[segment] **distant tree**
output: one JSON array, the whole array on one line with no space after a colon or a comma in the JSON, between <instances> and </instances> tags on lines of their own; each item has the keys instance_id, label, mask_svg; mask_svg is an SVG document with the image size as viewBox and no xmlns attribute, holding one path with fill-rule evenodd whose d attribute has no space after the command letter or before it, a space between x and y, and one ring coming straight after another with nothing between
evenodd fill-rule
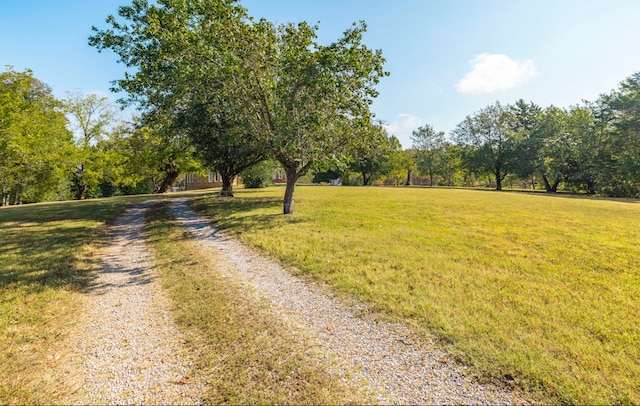
<instances>
[{"instance_id":1,"label":"distant tree","mask_svg":"<svg viewBox=\"0 0 640 406\"><path fill-rule=\"evenodd\" d=\"M570 178L570 162L574 153L574 142L567 128L568 115L565 110L552 106L548 106L540 115L539 121L532 138L536 144L533 150L537 149L538 153L529 164L537 175L543 180L546 192L556 193L561 182Z\"/></svg>"},{"instance_id":2,"label":"distant tree","mask_svg":"<svg viewBox=\"0 0 640 406\"><path fill-rule=\"evenodd\" d=\"M414 172L417 168L416 161L417 151L414 149L407 149L395 154L394 161L394 168L402 170L406 174L404 182L403 182L406 187L412 184L412 176Z\"/></svg>"},{"instance_id":3,"label":"distant tree","mask_svg":"<svg viewBox=\"0 0 640 406\"><path fill-rule=\"evenodd\" d=\"M517 133L510 124L512 119L508 106L504 106L497 102L495 104L482 109L473 116L469 116L454 129L453 135L457 144L463 147L463 158L467 166L477 174L492 173L496 183L496 190L502 190L502 182L507 175L514 172L517 164Z\"/></svg>"},{"instance_id":4,"label":"distant tree","mask_svg":"<svg viewBox=\"0 0 640 406\"><path fill-rule=\"evenodd\" d=\"M602 131L597 121L594 108L588 104L581 106L574 106L567 110L562 109L552 106L546 108L539 116L539 121L531 137L537 145L538 152L529 164L542 179L547 192L556 192L560 182L579 188L585 189L588 194L595 194L600 183L604 180L603 176L609 172L606 168L610 165L607 148L607 131Z\"/></svg>"},{"instance_id":5,"label":"distant tree","mask_svg":"<svg viewBox=\"0 0 640 406\"><path fill-rule=\"evenodd\" d=\"M71 92L63 104L70 123L70 129L74 134L78 149L76 169L72 178L73 187L76 200L86 199L88 189L94 188L103 181L102 177L104 158L99 143L108 137L108 133L115 120L115 111L108 98L90 94L86 95L79 92Z\"/></svg>"},{"instance_id":6,"label":"distant tree","mask_svg":"<svg viewBox=\"0 0 640 406\"><path fill-rule=\"evenodd\" d=\"M537 131L539 124L540 116L542 112L542 108L534 103L527 103L523 99L519 99L515 104L509 106L510 115L511 119L509 124L516 140L516 151L515 149L516 161L514 171L517 176L522 179L526 179L537 174L537 170L541 163L541 150L544 144L544 140Z\"/></svg>"},{"instance_id":7,"label":"distant tree","mask_svg":"<svg viewBox=\"0 0 640 406\"><path fill-rule=\"evenodd\" d=\"M66 129L67 122L63 112L61 102L54 97L50 87L34 77L31 71L17 72L10 67L4 72L0 73L0 205L19 204L26 201L32 202L55 199L64 194L67 179L72 170L75 151L71 133Z\"/></svg>"},{"instance_id":8,"label":"distant tree","mask_svg":"<svg viewBox=\"0 0 640 406\"><path fill-rule=\"evenodd\" d=\"M438 172L442 178L442 183L447 186L451 186L464 183L464 171L462 163L462 149L449 141L445 141L442 150L442 159L438 168Z\"/></svg>"},{"instance_id":9,"label":"distant tree","mask_svg":"<svg viewBox=\"0 0 640 406\"><path fill-rule=\"evenodd\" d=\"M445 138L445 133L441 131L436 132L431 125L426 124L413 131L411 138L413 143L413 147L416 151L416 164L421 173L429 175L430 182L430 186L434 186L434 175L442 161L443 157Z\"/></svg>"},{"instance_id":10,"label":"distant tree","mask_svg":"<svg viewBox=\"0 0 640 406\"><path fill-rule=\"evenodd\" d=\"M599 176L601 152L604 145L604 140L601 134L597 130L595 123L595 117L593 111L587 106L574 106L568 112L566 129L571 147L568 163L569 170L567 181L575 186L584 188L588 194L593 194L597 193L597 183Z\"/></svg>"},{"instance_id":11,"label":"distant tree","mask_svg":"<svg viewBox=\"0 0 640 406\"><path fill-rule=\"evenodd\" d=\"M618 88L609 95L604 95L599 99L595 110L596 118L600 131L608 134L608 149L611 166L611 175L603 181L606 192L611 195L620 196L636 196L640 191L640 71L621 82Z\"/></svg>"},{"instance_id":12,"label":"distant tree","mask_svg":"<svg viewBox=\"0 0 640 406\"><path fill-rule=\"evenodd\" d=\"M353 154L353 162L349 165L349 169L360 174L362 178L362 184L366 186L386 175L393 169L395 155L401 151L401 146L398 139L394 136L388 136L385 129L380 125L371 125L367 131L372 132L362 137L369 142L357 148L356 148Z\"/></svg>"}]
</instances>

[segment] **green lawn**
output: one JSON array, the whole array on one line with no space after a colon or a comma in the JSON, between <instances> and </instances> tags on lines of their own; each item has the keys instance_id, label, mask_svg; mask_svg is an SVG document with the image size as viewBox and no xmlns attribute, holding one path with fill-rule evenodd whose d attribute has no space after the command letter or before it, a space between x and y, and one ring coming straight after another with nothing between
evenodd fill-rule
<instances>
[{"instance_id":1,"label":"green lawn","mask_svg":"<svg viewBox=\"0 0 640 406\"><path fill-rule=\"evenodd\" d=\"M513 384L546 400L575 403L640 403L640 204L635 202L538 194L443 189L318 187L310 186L296 189L296 215L281 216L282 187L236 191L236 198L196 197L195 206L228 232L293 266L296 272L328 282L338 290L362 298L390 317L403 319L423 331L437 335L458 359L470 365L481 380Z\"/></svg>"}]
</instances>

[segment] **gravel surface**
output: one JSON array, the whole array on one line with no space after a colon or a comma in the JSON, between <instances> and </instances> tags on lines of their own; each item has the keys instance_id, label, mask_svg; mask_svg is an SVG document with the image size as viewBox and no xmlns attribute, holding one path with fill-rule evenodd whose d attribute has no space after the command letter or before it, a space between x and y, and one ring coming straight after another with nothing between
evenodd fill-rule
<instances>
[{"instance_id":1,"label":"gravel surface","mask_svg":"<svg viewBox=\"0 0 640 406\"><path fill-rule=\"evenodd\" d=\"M339 360L338 368L342 368L341 375L367 387L367 392L378 394L379 403L408 404L499 404L528 403L511 392L478 384L467 378L461 370L449 362L447 355L431 341L416 336L407 326L379 321L369 316L366 306L360 303L350 303L329 293L327 289L292 276L278 264L246 248L235 240L224 235L193 211L185 200L175 200L172 204L173 213L184 226L192 232L205 249L220 252L229 262L221 265L222 272L240 283L252 288L246 291L261 295L259 299L273 304L273 309L285 322L314 339L332 360Z\"/></svg>"},{"instance_id":2,"label":"gravel surface","mask_svg":"<svg viewBox=\"0 0 640 406\"><path fill-rule=\"evenodd\" d=\"M174 324L169 309L169 302L155 278L154 272L148 261L148 254L141 232L145 206L140 206L127 212L114 227L114 238L101 262L102 268L94 278L85 298L85 311L73 338L75 369L79 377L79 389L69 403L82 404L199 404L205 388L203 384L190 376L190 358L195 355L185 353L183 336Z\"/></svg>"}]
</instances>

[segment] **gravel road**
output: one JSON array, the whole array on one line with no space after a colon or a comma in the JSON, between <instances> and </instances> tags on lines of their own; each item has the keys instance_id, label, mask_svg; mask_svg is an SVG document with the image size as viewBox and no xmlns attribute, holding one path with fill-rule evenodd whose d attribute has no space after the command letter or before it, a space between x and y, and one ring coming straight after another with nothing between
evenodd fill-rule
<instances>
[{"instance_id":1,"label":"gravel road","mask_svg":"<svg viewBox=\"0 0 640 406\"><path fill-rule=\"evenodd\" d=\"M256 295L256 301L269 304L271 310L296 332L312 338L339 374L368 393L375 393L380 404L522 404L527 402L511 392L493 387L480 385L466 377L463 370L449 362L447 355L432 341L416 336L407 326L380 321L371 316L365 305L334 296L324 287L294 277L278 264L248 249L235 240L224 235L193 211L185 200L173 200L171 208L178 221L194 235L203 252L219 252L227 261L220 264L220 271L247 288L247 294ZM190 370L194 355L184 350L184 337L173 322L168 301L155 277L141 232L146 205L141 205L127 212L114 227L114 237L102 262L102 269L96 276L85 298L85 310L76 335L72 339L75 357L74 368L81 375L80 388L69 402L75 404L199 404L206 387Z\"/></svg>"},{"instance_id":2,"label":"gravel road","mask_svg":"<svg viewBox=\"0 0 640 406\"><path fill-rule=\"evenodd\" d=\"M85 296L85 312L77 330L77 335L73 337L75 367L80 376L80 389L69 402L75 404L113 405L138 404L198 404L205 389L204 384L191 377L189 358L193 355L185 353L182 334L174 325L168 302L149 262L148 251L141 235L145 206L140 206L127 212L114 226L114 237L101 263L102 269L95 277Z\"/></svg>"}]
</instances>

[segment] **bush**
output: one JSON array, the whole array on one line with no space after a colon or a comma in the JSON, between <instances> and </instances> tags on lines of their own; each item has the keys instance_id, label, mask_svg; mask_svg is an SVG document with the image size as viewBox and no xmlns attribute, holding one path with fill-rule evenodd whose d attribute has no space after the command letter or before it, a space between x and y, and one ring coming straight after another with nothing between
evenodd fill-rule
<instances>
[{"instance_id":1,"label":"bush","mask_svg":"<svg viewBox=\"0 0 640 406\"><path fill-rule=\"evenodd\" d=\"M249 168L242 173L243 182L246 188L265 188L271 185L271 180L274 169L274 163L270 162L262 162Z\"/></svg>"}]
</instances>

